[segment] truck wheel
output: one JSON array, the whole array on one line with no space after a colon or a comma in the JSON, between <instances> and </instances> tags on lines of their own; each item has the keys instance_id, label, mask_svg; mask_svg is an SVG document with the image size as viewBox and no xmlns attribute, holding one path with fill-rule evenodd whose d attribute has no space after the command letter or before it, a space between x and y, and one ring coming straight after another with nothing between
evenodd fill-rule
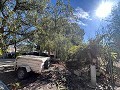
<instances>
[{"instance_id":1,"label":"truck wheel","mask_svg":"<svg viewBox=\"0 0 120 90\"><path fill-rule=\"evenodd\" d=\"M17 72L17 75L18 79L23 80L21 79L25 79L28 75L28 74L25 68L19 68Z\"/></svg>"},{"instance_id":2,"label":"truck wheel","mask_svg":"<svg viewBox=\"0 0 120 90\"><path fill-rule=\"evenodd\" d=\"M44 69L48 69L50 66L50 61L46 60L48 61L45 61L44 65Z\"/></svg>"}]
</instances>

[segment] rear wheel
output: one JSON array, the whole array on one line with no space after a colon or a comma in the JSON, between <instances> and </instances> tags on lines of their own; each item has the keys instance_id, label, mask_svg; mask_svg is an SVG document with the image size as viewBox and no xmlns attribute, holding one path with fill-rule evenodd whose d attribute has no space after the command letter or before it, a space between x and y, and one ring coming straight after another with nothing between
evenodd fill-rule
<instances>
[{"instance_id":1,"label":"rear wheel","mask_svg":"<svg viewBox=\"0 0 120 90\"><path fill-rule=\"evenodd\" d=\"M28 75L27 70L26 72L26 68L19 68L17 72L17 75L18 79L23 80L21 79L25 79Z\"/></svg>"}]
</instances>

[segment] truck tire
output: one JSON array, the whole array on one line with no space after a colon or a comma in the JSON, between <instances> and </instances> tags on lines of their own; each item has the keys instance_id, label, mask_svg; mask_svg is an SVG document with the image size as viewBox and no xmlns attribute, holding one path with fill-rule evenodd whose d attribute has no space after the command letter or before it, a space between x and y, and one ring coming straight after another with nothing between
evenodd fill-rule
<instances>
[{"instance_id":1,"label":"truck tire","mask_svg":"<svg viewBox=\"0 0 120 90\"><path fill-rule=\"evenodd\" d=\"M46 60L48 61L45 61L44 65L44 69L48 69L50 66L50 61Z\"/></svg>"},{"instance_id":2,"label":"truck tire","mask_svg":"<svg viewBox=\"0 0 120 90\"><path fill-rule=\"evenodd\" d=\"M27 70L26 72L26 68L19 68L17 71L17 75L18 79L22 80L26 78L28 75Z\"/></svg>"}]
</instances>

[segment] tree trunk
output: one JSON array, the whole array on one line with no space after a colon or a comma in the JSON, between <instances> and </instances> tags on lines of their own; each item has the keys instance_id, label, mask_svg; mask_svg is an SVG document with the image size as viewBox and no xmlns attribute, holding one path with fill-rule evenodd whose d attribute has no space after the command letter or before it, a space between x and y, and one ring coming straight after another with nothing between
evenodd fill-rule
<instances>
[{"instance_id":1,"label":"tree trunk","mask_svg":"<svg viewBox=\"0 0 120 90\"><path fill-rule=\"evenodd\" d=\"M3 38L4 40L4 27L1 27L0 30L0 43L1 45L0 46L3 53L1 54L4 54L6 50L5 49L4 42Z\"/></svg>"}]
</instances>

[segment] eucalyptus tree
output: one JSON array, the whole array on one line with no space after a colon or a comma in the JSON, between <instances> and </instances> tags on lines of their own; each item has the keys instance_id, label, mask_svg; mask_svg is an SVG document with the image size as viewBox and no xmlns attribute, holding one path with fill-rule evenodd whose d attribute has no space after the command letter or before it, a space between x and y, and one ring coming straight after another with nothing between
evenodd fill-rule
<instances>
[{"instance_id":1,"label":"eucalyptus tree","mask_svg":"<svg viewBox=\"0 0 120 90\"><path fill-rule=\"evenodd\" d=\"M119 14L120 10L120 3L119 1L118 5L113 8L111 17L110 24L108 26L108 42L110 47L116 52L120 54L120 12Z\"/></svg>"},{"instance_id":2,"label":"eucalyptus tree","mask_svg":"<svg viewBox=\"0 0 120 90\"><path fill-rule=\"evenodd\" d=\"M19 42L29 37L36 29L32 27L35 27L35 23L37 20L36 13L39 14L41 14L43 10L46 6L46 3L50 0L0 0L0 48L2 48L2 50L6 50L7 48L7 46L15 44L17 42Z\"/></svg>"},{"instance_id":3,"label":"eucalyptus tree","mask_svg":"<svg viewBox=\"0 0 120 90\"><path fill-rule=\"evenodd\" d=\"M79 27L77 23L72 23L70 20L70 18L74 18L73 13L73 9L70 5L70 1L68 0L65 2L61 0L57 0L55 4L48 3L47 7L45 8L44 13L43 13L41 18L39 18L39 23L36 28L38 28L38 30L34 35L34 41L38 46L39 44L41 50L48 50L49 52L54 51L56 51L57 57L59 57L63 59L67 59L69 53L69 49L73 46L79 46L81 43L83 39L84 34L84 30L83 30Z\"/></svg>"},{"instance_id":4,"label":"eucalyptus tree","mask_svg":"<svg viewBox=\"0 0 120 90\"><path fill-rule=\"evenodd\" d=\"M119 62L120 54L120 12L119 14L120 10L120 2L114 7L113 8L112 13L110 19L108 21L109 23L107 29L107 37L105 37L105 40L107 48L106 48L108 60L107 69L108 70L110 74L112 79L111 82L114 87L114 83L113 80L114 82L114 77L119 78L119 71L116 67L116 64L118 60Z\"/></svg>"}]
</instances>

